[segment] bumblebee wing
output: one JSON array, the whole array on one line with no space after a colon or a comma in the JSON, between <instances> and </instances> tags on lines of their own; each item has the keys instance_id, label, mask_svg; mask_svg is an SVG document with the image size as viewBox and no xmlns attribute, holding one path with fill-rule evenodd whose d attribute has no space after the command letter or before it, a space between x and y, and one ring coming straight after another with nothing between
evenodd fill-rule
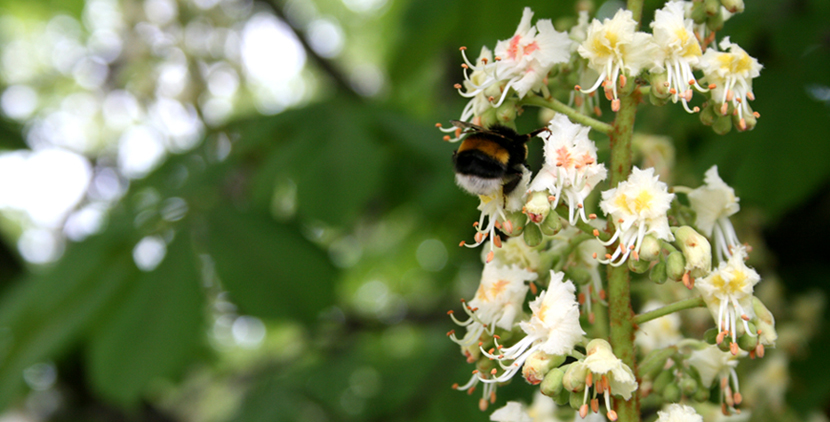
<instances>
[{"instance_id":1,"label":"bumblebee wing","mask_svg":"<svg viewBox=\"0 0 830 422\"><path fill-rule=\"evenodd\" d=\"M471 123L458 120L449 120L455 127L463 129L469 129L478 132L488 132L488 130L480 126Z\"/></svg>"}]
</instances>

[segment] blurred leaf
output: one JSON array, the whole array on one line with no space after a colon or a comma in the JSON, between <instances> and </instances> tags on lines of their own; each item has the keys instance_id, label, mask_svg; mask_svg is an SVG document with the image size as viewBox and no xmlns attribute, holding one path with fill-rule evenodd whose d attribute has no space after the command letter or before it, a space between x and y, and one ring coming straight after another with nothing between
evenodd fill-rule
<instances>
[{"instance_id":1,"label":"blurred leaf","mask_svg":"<svg viewBox=\"0 0 830 422\"><path fill-rule=\"evenodd\" d=\"M219 206L209 214L208 249L215 262L216 270L225 288L230 292L232 299L240 308L240 312L267 318L291 318L308 322L313 321L321 310L333 304L333 282L335 271L326 254L303 237L296 227L280 224L266 215L254 212L240 212L230 206Z\"/></svg>"},{"instance_id":2,"label":"blurred leaf","mask_svg":"<svg viewBox=\"0 0 830 422\"><path fill-rule=\"evenodd\" d=\"M137 270L132 262L127 236L122 225L112 224L104 234L93 237L82 243L69 246L62 260L46 273L32 275L19 281L0 302L0 408L4 408L23 388L23 370L36 363L55 358L78 339L98 316L111 299L124 289L131 279L137 275Z\"/></svg>"},{"instance_id":3,"label":"blurred leaf","mask_svg":"<svg viewBox=\"0 0 830 422\"><path fill-rule=\"evenodd\" d=\"M247 398L242 411L235 421L307 420L309 414L334 420L374 420L383 421L423 419L425 403L431 403L436 396L446 396L453 393L452 397L457 400L470 400L473 409L479 402L449 388L455 380L455 369L463 365L465 373L469 376L469 370L453 352L454 344L448 340L441 329L402 324L374 333L362 333L351 338L349 344L341 344L342 349L320 359L306 359L304 364L294 364L293 368L264 374L263 379ZM469 413L474 421L477 413ZM467 420L460 417L452 420Z\"/></svg>"},{"instance_id":4,"label":"blurred leaf","mask_svg":"<svg viewBox=\"0 0 830 422\"><path fill-rule=\"evenodd\" d=\"M254 194L260 204L270 204L276 181L291 180L297 187L297 212L303 217L321 221L331 225L343 226L353 222L364 209L370 199L377 195L383 180L382 171L388 156L381 147L381 142L368 127L374 114L364 112L347 101L338 101L325 107L310 107L304 112L296 111L294 116L305 124L289 138L281 138L281 131L276 127L271 136L282 141L272 150L255 179ZM324 123L320 120L322 115L327 117Z\"/></svg>"},{"instance_id":5,"label":"blurred leaf","mask_svg":"<svg viewBox=\"0 0 830 422\"><path fill-rule=\"evenodd\" d=\"M89 378L93 387L102 397L128 407L135 405L152 381L159 378L178 376L191 361L204 336L204 294L201 288L201 279L188 231L180 231L169 246L164 259L155 270L140 274L125 298L100 326L91 332L88 355L89 363Z\"/></svg>"}]
</instances>

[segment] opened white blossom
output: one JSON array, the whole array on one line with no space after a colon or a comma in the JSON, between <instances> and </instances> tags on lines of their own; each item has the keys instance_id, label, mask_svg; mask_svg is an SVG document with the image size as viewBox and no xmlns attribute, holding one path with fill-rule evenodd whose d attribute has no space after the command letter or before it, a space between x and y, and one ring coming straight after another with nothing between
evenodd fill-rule
<instances>
[{"instance_id":1,"label":"opened white blossom","mask_svg":"<svg viewBox=\"0 0 830 422\"><path fill-rule=\"evenodd\" d=\"M490 420L496 422L566 422L556 416L557 406L552 398L546 396L537 390L530 406L526 406L520 402L510 401L504 406L491 414Z\"/></svg>"},{"instance_id":2,"label":"opened white blossom","mask_svg":"<svg viewBox=\"0 0 830 422\"><path fill-rule=\"evenodd\" d=\"M584 417L588 412L588 404L589 390L593 390L593 402L598 394L604 396L606 408L606 416L613 421L617 418L616 413L611 408L610 395L620 396L625 400L629 400L633 392L637 390L638 384L631 368L614 355L611 345L605 339L592 339L586 347L586 356L584 360L573 363L575 373L586 373L583 404L580 408L580 415ZM596 414L598 407L595 402L591 406Z\"/></svg>"},{"instance_id":3,"label":"opened white blossom","mask_svg":"<svg viewBox=\"0 0 830 422\"><path fill-rule=\"evenodd\" d=\"M604 165L597 162L596 145L588 138L589 128L572 122L563 114L557 114L548 125L549 130L538 135L545 140L544 147L545 163L529 186L528 191L548 191L553 197L550 207L555 209L561 199L569 206L569 222L574 225L579 218L588 223L584 207L584 201L598 183L606 178L607 171Z\"/></svg>"},{"instance_id":4,"label":"opened white blossom","mask_svg":"<svg viewBox=\"0 0 830 422\"><path fill-rule=\"evenodd\" d=\"M710 238L714 237L715 247L719 261L725 261L740 244L732 224L728 218L740 210L739 198L735 196L734 189L727 185L719 176L717 166L712 166L705 174L704 180L705 184L689 192L688 196L690 204L696 215L696 226L704 234Z\"/></svg>"},{"instance_id":5,"label":"opened white blossom","mask_svg":"<svg viewBox=\"0 0 830 422\"><path fill-rule=\"evenodd\" d=\"M658 52L660 56L660 63L667 73L667 82L672 101L676 104L679 99L685 110L690 113L699 111L698 107L691 109L688 105L693 93L692 86L701 91L706 91L707 89L699 85L693 73L693 67L697 66L702 55L701 47L693 31L693 20L684 18L684 6L683 1L676 1L667 2L663 8L655 12L655 19L651 24L654 42L658 47Z\"/></svg>"},{"instance_id":6,"label":"opened white blossom","mask_svg":"<svg viewBox=\"0 0 830 422\"><path fill-rule=\"evenodd\" d=\"M564 273L551 271L551 277L548 289L542 292L529 304L532 314L528 321L521 321L519 325L526 335L511 347L499 347L497 351L481 351L485 356L497 360L504 371L501 375L480 379L486 383L493 383L504 382L510 379L520 370L526 359L538 350L550 355L565 355L571 353L575 345L581 341L584 334L579 322L579 311L575 296L575 285L569 280L563 282Z\"/></svg>"},{"instance_id":7,"label":"opened white blossom","mask_svg":"<svg viewBox=\"0 0 830 422\"><path fill-rule=\"evenodd\" d=\"M635 343L644 354L654 350L672 346L684 338L680 331L681 323L680 316L676 313L672 313L640 324L635 336ZM652 311L665 306L665 304L655 300L650 300L642 308L641 313Z\"/></svg>"},{"instance_id":8,"label":"opened white blossom","mask_svg":"<svg viewBox=\"0 0 830 422\"><path fill-rule=\"evenodd\" d=\"M490 417L490 421L497 422L534 422L534 419L530 416L522 403L515 401L509 401L502 407L493 412Z\"/></svg>"},{"instance_id":9,"label":"opened white blossom","mask_svg":"<svg viewBox=\"0 0 830 422\"><path fill-rule=\"evenodd\" d=\"M577 88L589 94L604 84L607 99L612 100L612 111L618 111L620 105L617 92L618 80L621 87L625 87L627 77L637 76L644 67L653 68L657 66L655 59L656 47L651 34L636 31L637 22L633 18L632 11L620 9L612 19L606 19L601 23L595 18L588 27L586 38L578 48L578 52L599 75L595 83L589 89Z\"/></svg>"},{"instance_id":10,"label":"opened white blossom","mask_svg":"<svg viewBox=\"0 0 830 422\"><path fill-rule=\"evenodd\" d=\"M528 6L524 11L518 28L512 37L498 42L494 51L495 57L484 47L474 65L466 57L465 48L461 49L464 60L464 85L456 84L461 96L471 99L462 112L460 120L467 121L482 114L490 107L499 107L513 91L520 100L530 91L537 91L543 88L545 79L555 64L565 62L569 59L572 42L566 33L556 31L549 19L538 20L535 25L530 25L534 13ZM444 132L454 132L455 128L444 128ZM468 76L468 70L473 71Z\"/></svg>"},{"instance_id":11,"label":"opened white blossom","mask_svg":"<svg viewBox=\"0 0 830 422\"><path fill-rule=\"evenodd\" d=\"M757 112L753 112L748 102L755 99L752 87L752 80L759 76L762 67L755 58L748 55L745 50L730 41L729 37L725 37L720 43L721 52L709 48L702 57L700 66L703 71L706 82L715 85L712 89L712 100L719 105L720 114L725 115L729 112L729 105L732 105L735 115L739 118L738 130L747 130L747 119L754 121L760 116Z\"/></svg>"},{"instance_id":12,"label":"opened white blossom","mask_svg":"<svg viewBox=\"0 0 830 422\"><path fill-rule=\"evenodd\" d=\"M507 220L506 212L515 212L521 210L524 205L527 188L531 177L531 171L525 167L522 167L523 172L522 176L515 189L505 196L502 189L497 189L495 193L491 195L479 195L480 203L477 209L481 211L480 217L475 226L477 232L474 239L476 243L470 244L462 243L462 245L469 247L476 247L480 245L490 238L490 250L486 258L486 262L492 261L494 257L494 248L501 246L501 241L498 237L495 232L497 225L501 226Z\"/></svg>"},{"instance_id":13,"label":"opened white blossom","mask_svg":"<svg viewBox=\"0 0 830 422\"><path fill-rule=\"evenodd\" d=\"M502 246L494 250L494 263L501 266L507 266L514 265L528 270L534 272L538 270L542 260L539 249L530 247L521 237L510 237L502 242ZM484 260L487 260L485 255Z\"/></svg>"},{"instance_id":14,"label":"opened white blossom","mask_svg":"<svg viewBox=\"0 0 830 422\"><path fill-rule=\"evenodd\" d=\"M717 346L711 345L699 350L694 350L687 362L698 371L701 379L701 385L705 388L710 388L716 379L720 384L721 398L721 404L726 404L731 410L742 402L742 396L739 391L739 385L738 378L735 368L738 364L740 358L747 353L743 352L739 355L734 355L728 352L721 351Z\"/></svg>"},{"instance_id":15,"label":"opened white blossom","mask_svg":"<svg viewBox=\"0 0 830 422\"><path fill-rule=\"evenodd\" d=\"M463 338L459 339L452 333L450 337L459 344L466 347L476 344L483 333L492 335L495 327L507 330L512 329L516 318L521 312L525 297L529 288L527 282L537 279L537 274L515 265L503 265L496 261L485 264L480 284L473 299L466 303L464 309L470 318L465 321L460 321L451 313L452 318L457 324L467 328L467 332Z\"/></svg>"},{"instance_id":16,"label":"opened white blossom","mask_svg":"<svg viewBox=\"0 0 830 422\"><path fill-rule=\"evenodd\" d=\"M658 417L657 422L703 422L703 418L692 407L676 403L672 403L664 410L657 412Z\"/></svg>"},{"instance_id":17,"label":"opened white blossom","mask_svg":"<svg viewBox=\"0 0 830 422\"><path fill-rule=\"evenodd\" d=\"M736 343L738 335L737 326L739 320L743 323L744 331L753 337L756 333L750 332L747 322L755 316L753 305L753 294L754 286L760 281L760 277L756 271L746 266L745 262L746 256L744 247L737 247L727 262L722 262L709 276L699 279L695 285L700 292L718 326L719 335L718 339L719 344L727 333L732 337L732 353L737 354L738 348Z\"/></svg>"},{"instance_id":18,"label":"opened white blossom","mask_svg":"<svg viewBox=\"0 0 830 422\"><path fill-rule=\"evenodd\" d=\"M600 262L614 266L619 266L631 255L637 260L644 235L653 234L656 238L670 241L674 239L668 223L667 214L675 194L668 193L668 187L655 176L653 168L642 170L635 166L628 180L622 182L615 188L602 192L602 200L599 205L603 211L613 223L616 229L614 235L605 243L606 247L619 239L619 247L614 250L613 254L607 254Z\"/></svg>"}]
</instances>

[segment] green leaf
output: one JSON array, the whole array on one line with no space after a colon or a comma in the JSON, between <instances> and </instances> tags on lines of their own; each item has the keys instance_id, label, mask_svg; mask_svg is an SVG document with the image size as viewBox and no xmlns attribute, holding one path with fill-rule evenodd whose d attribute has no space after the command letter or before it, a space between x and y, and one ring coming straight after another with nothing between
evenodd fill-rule
<instances>
[{"instance_id":1,"label":"green leaf","mask_svg":"<svg viewBox=\"0 0 830 422\"><path fill-rule=\"evenodd\" d=\"M370 115L355 112L354 104L339 101L326 107L310 107L305 114L297 114L297 118L310 124L296 130L287 139L278 127L274 129L273 137L282 142L270 152L254 181L254 197L260 205L270 204L276 183L290 180L296 187L297 212L301 216L321 221L334 226L343 226L352 223L366 206L370 199L377 195L383 180L383 168L388 156L374 132L370 130ZM320 114L329 116L326 124L316 124Z\"/></svg>"},{"instance_id":2,"label":"green leaf","mask_svg":"<svg viewBox=\"0 0 830 422\"><path fill-rule=\"evenodd\" d=\"M239 211L230 206L219 206L209 214L208 249L215 263L216 271L225 287L230 293L233 302L240 306L240 312L268 318L286 318L313 321L320 311L334 303L333 282L335 271L326 254L302 236L296 227L278 223L268 216L261 213Z\"/></svg>"},{"instance_id":3,"label":"green leaf","mask_svg":"<svg viewBox=\"0 0 830 422\"><path fill-rule=\"evenodd\" d=\"M22 375L24 369L43 360L55 358L77 341L100 314L102 309L136 276L137 270L132 262L128 241L121 227L111 227L106 233L89 239L81 244L70 245L63 258L49 272L31 275L19 281L0 303L0 383L0 409L5 407L20 393L24 386Z\"/></svg>"},{"instance_id":4,"label":"green leaf","mask_svg":"<svg viewBox=\"0 0 830 422\"><path fill-rule=\"evenodd\" d=\"M200 284L201 279L188 231L180 231L169 246L163 261L155 270L140 275L125 298L100 326L91 333L88 353L89 367L89 378L93 387L102 397L128 407L136 404L152 382L160 378L178 376L191 360L204 338L204 296Z\"/></svg>"}]
</instances>

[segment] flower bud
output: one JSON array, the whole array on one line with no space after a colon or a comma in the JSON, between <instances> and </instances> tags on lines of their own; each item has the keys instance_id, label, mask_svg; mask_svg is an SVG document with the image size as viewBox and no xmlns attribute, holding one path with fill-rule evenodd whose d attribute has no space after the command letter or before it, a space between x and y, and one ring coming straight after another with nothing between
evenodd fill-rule
<instances>
[{"instance_id":1,"label":"flower bud","mask_svg":"<svg viewBox=\"0 0 830 422\"><path fill-rule=\"evenodd\" d=\"M559 393L553 397L556 404L560 406L567 406L570 400L571 392L565 388L561 388Z\"/></svg>"},{"instance_id":2,"label":"flower bud","mask_svg":"<svg viewBox=\"0 0 830 422\"><path fill-rule=\"evenodd\" d=\"M660 261L655 264L651 269L649 273L649 279L658 284L663 284L667 279L666 266L666 262Z\"/></svg>"},{"instance_id":3,"label":"flower bud","mask_svg":"<svg viewBox=\"0 0 830 422\"><path fill-rule=\"evenodd\" d=\"M720 135L724 135L730 132L732 128L732 120L731 116L727 115L728 116L718 116L715 121L712 127L714 132Z\"/></svg>"},{"instance_id":4,"label":"flower bud","mask_svg":"<svg viewBox=\"0 0 830 422\"><path fill-rule=\"evenodd\" d=\"M717 328L711 328L704 333L704 339L707 343L712 345L716 344L717 340L717 337L719 333Z\"/></svg>"},{"instance_id":5,"label":"flower bud","mask_svg":"<svg viewBox=\"0 0 830 422\"><path fill-rule=\"evenodd\" d=\"M686 260L685 271L690 273L691 277L705 277L711 270L711 260L712 258L711 247L707 239L689 226L681 226L674 233L677 243Z\"/></svg>"},{"instance_id":6,"label":"flower bud","mask_svg":"<svg viewBox=\"0 0 830 422\"><path fill-rule=\"evenodd\" d=\"M686 265L684 255L679 251L675 251L670 254L667 258L666 263L666 273L668 277L673 280L680 280L685 273L685 269Z\"/></svg>"},{"instance_id":7,"label":"flower bud","mask_svg":"<svg viewBox=\"0 0 830 422\"><path fill-rule=\"evenodd\" d=\"M724 337L724 339L721 343L717 344L718 348L723 352L727 352L731 351L731 346L732 340L731 336L726 336L728 337Z\"/></svg>"},{"instance_id":8,"label":"flower bud","mask_svg":"<svg viewBox=\"0 0 830 422\"><path fill-rule=\"evenodd\" d=\"M582 266L574 265L569 267L564 271L568 279L572 280L575 284L579 285L583 285L587 284L592 281L592 277L590 271L586 268Z\"/></svg>"},{"instance_id":9,"label":"flower bud","mask_svg":"<svg viewBox=\"0 0 830 422\"><path fill-rule=\"evenodd\" d=\"M641 377L654 379L663 369L668 359L677 351L673 346L668 348L660 349L655 349L648 353L639 365L639 373Z\"/></svg>"},{"instance_id":10,"label":"flower bud","mask_svg":"<svg viewBox=\"0 0 830 422\"><path fill-rule=\"evenodd\" d=\"M723 29L724 23L724 18L719 3L718 5L717 12L713 15L708 18L706 24L708 29L713 32L718 32Z\"/></svg>"},{"instance_id":11,"label":"flower bud","mask_svg":"<svg viewBox=\"0 0 830 422\"><path fill-rule=\"evenodd\" d=\"M541 231L538 225L534 224L528 224L524 229L523 238L525 242L528 246L533 247L537 246L542 243L543 237Z\"/></svg>"},{"instance_id":12,"label":"flower bud","mask_svg":"<svg viewBox=\"0 0 830 422\"><path fill-rule=\"evenodd\" d=\"M700 111L699 116L701 123L707 126L713 125L717 117L714 105L711 101Z\"/></svg>"},{"instance_id":13,"label":"flower bud","mask_svg":"<svg viewBox=\"0 0 830 422\"><path fill-rule=\"evenodd\" d=\"M543 222L551 211L551 206L548 197L550 192L544 191L536 191L531 193L525 206L526 212L531 221L538 224Z\"/></svg>"},{"instance_id":14,"label":"flower bud","mask_svg":"<svg viewBox=\"0 0 830 422\"><path fill-rule=\"evenodd\" d=\"M651 262L644 260L640 259L636 259L628 258L628 266L630 270L638 274L642 274L649 270Z\"/></svg>"},{"instance_id":15,"label":"flower bud","mask_svg":"<svg viewBox=\"0 0 830 422\"><path fill-rule=\"evenodd\" d=\"M766 346L774 346L778 336L775 327L775 321L773 315L758 298L753 296L753 309L757 318L754 322L758 330L760 330L759 339L760 343Z\"/></svg>"},{"instance_id":16,"label":"flower bud","mask_svg":"<svg viewBox=\"0 0 830 422\"><path fill-rule=\"evenodd\" d=\"M583 393L571 392L569 396L569 406L575 410L579 410L580 408L584 403L584 397Z\"/></svg>"},{"instance_id":17,"label":"flower bud","mask_svg":"<svg viewBox=\"0 0 830 422\"><path fill-rule=\"evenodd\" d=\"M754 129L757 123L757 120L753 114L749 113L750 114L732 114L732 120L733 126L737 128L740 131L746 131Z\"/></svg>"},{"instance_id":18,"label":"flower bud","mask_svg":"<svg viewBox=\"0 0 830 422\"><path fill-rule=\"evenodd\" d=\"M540 386L540 391L545 395L551 397L558 397L563 389L562 381L564 377L565 371L560 368L552 368L545 376Z\"/></svg>"},{"instance_id":19,"label":"flower bud","mask_svg":"<svg viewBox=\"0 0 830 422\"><path fill-rule=\"evenodd\" d=\"M705 10L703 1L694 1L692 4L691 17L696 24L703 24L707 19L706 11Z\"/></svg>"},{"instance_id":20,"label":"flower bud","mask_svg":"<svg viewBox=\"0 0 830 422\"><path fill-rule=\"evenodd\" d=\"M503 225L504 229L502 231L509 236L517 236L522 234L525 226L527 222L527 216L519 211L514 212L508 212L506 215L507 219ZM508 226L507 222L511 223Z\"/></svg>"},{"instance_id":21,"label":"flower bud","mask_svg":"<svg viewBox=\"0 0 830 422\"><path fill-rule=\"evenodd\" d=\"M731 13L740 13L744 11L744 0L721 0L721 4Z\"/></svg>"},{"instance_id":22,"label":"flower bud","mask_svg":"<svg viewBox=\"0 0 830 422\"><path fill-rule=\"evenodd\" d=\"M756 334L757 330L756 326L752 322L748 322L749 332L745 332L741 335L739 337L737 341L738 345L742 350L748 351L754 351L758 344L760 339L758 335Z\"/></svg>"},{"instance_id":23,"label":"flower bud","mask_svg":"<svg viewBox=\"0 0 830 422\"><path fill-rule=\"evenodd\" d=\"M666 387L674 382L674 378L672 370L664 370L656 376L652 385L653 390L659 394L663 395L662 394Z\"/></svg>"},{"instance_id":24,"label":"flower bud","mask_svg":"<svg viewBox=\"0 0 830 422\"><path fill-rule=\"evenodd\" d=\"M517 115L516 102L515 100L511 101L505 101L501 106L496 109L496 117L499 123L503 124L514 121Z\"/></svg>"},{"instance_id":25,"label":"flower bud","mask_svg":"<svg viewBox=\"0 0 830 422\"><path fill-rule=\"evenodd\" d=\"M561 230L562 226L561 219L557 213L550 213L539 226L543 234L548 236L552 236L556 234Z\"/></svg>"},{"instance_id":26,"label":"flower bud","mask_svg":"<svg viewBox=\"0 0 830 422\"><path fill-rule=\"evenodd\" d=\"M720 10L721 5L719 0L703 0L703 5L705 13L709 16L713 16L717 14Z\"/></svg>"},{"instance_id":27,"label":"flower bud","mask_svg":"<svg viewBox=\"0 0 830 422\"><path fill-rule=\"evenodd\" d=\"M666 385L661 395L666 401L671 402L676 402L680 400L681 396L681 390L680 386L676 383L671 383Z\"/></svg>"},{"instance_id":28,"label":"flower bud","mask_svg":"<svg viewBox=\"0 0 830 422\"><path fill-rule=\"evenodd\" d=\"M699 388L695 393L693 397L694 400L700 402L705 402L709 400L710 394L710 390L707 388Z\"/></svg>"},{"instance_id":29,"label":"flower bud","mask_svg":"<svg viewBox=\"0 0 830 422\"><path fill-rule=\"evenodd\" d=\"M679 385L680 389L684 396L690 397L696 393L699 387L698 382L693 378L689 376L685 376L680 380Z\"/></svg>"},{"instance_id":30,"label":"flower bud","mask_svg":"<svg viewBox=\"0 0 830 422\"><path fill-rule=\"evenodd\" d=\"M652 73L650 76L651 90L651 94L657 99L665 100L669 98L668 73L665 71L661 73Z\"/></svg>"},{"instance_id":31,"label":"flower bud","mask_svg":"<svg viewBox=\"0 0 830 422\"><path fill-rule=\"evenodd\" d=\"M540 350L529 356L522 367L522 373L525 378L531 385L540 384L550 370L562 364L565 360L564 356L546 354Z\"/></svg>"},{"instance_id":32,"label":"flower bud","mask_svg":"<svg viewBox=\"0 0 830 422\"><path fill-rule=\"evenodd\" d=\"M657 239L654 235L649 234L644 237L639 251L639 259L647 261L654 261L658 259L662 250L661 241Z\"/></svg>"},{"instance_id":33,"label":"flower bud","mask_svg":"<svg viewBox=\"0 0 830 422\"><path fill-rule=\"evenodd\" d=\"M571 365L565 372L562 382L564 388L573 392L580 392L584 390L587 373L587 367L583 364L576 363Z\"/></svg>"}]
</instances>

